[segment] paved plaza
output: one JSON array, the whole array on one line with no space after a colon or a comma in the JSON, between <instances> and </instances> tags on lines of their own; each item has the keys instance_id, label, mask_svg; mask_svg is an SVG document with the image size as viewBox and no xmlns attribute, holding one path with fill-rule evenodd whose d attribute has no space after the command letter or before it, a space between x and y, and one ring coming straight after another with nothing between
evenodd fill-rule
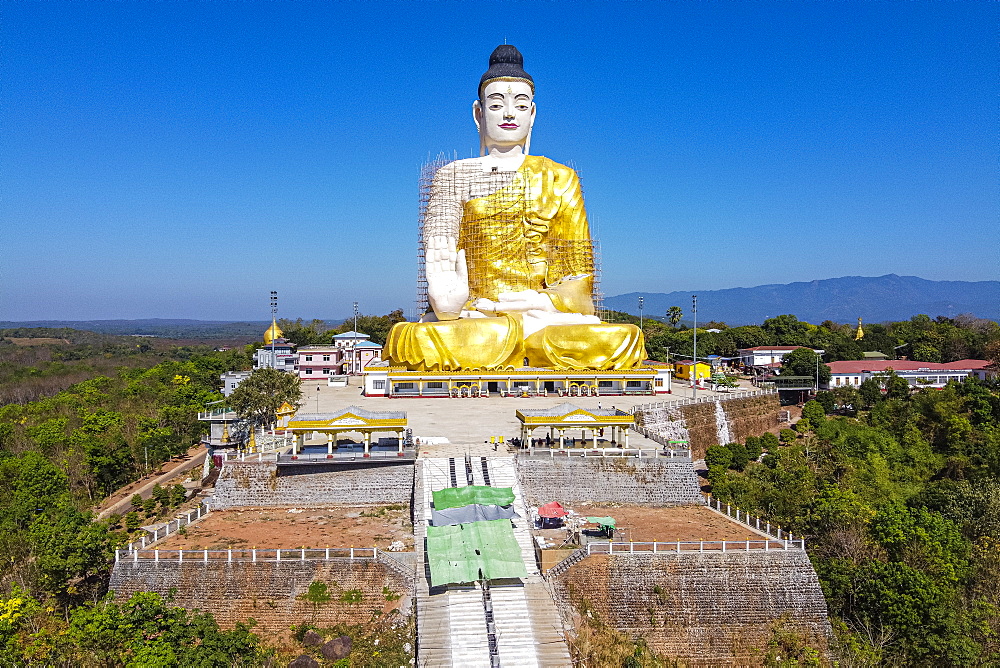
<instances>
[{"instance_id":1,"label":"paved plaza","mask_svg":"<svg viewBox=\"0 0 1000 668\"><path fill-rule=\"evenodd\" d=\"M352 376L348 387L330 387L323 383L304 381L301 413L331 412L353 405L372 411L405 411L414 438L447 438L448 444L420 445L419 456L446 457L468 454L478 456L496 455L505 451L502 445L496 453L489 442L491 437L501 436L505 440L519 436L521 426L515 414L518 409L544 409L568 402L585 409L608 408L614 407L626 411L636 405L655 402L667 402L692 396L690 387L675 382L673 394L652 396L561 397L557 396L524 398L491 396L487 398L402 398L366 397L362 395L362 378ZM629 436L629 446L655 450L663 447L633 432ZM725 396L730 394L698 389L698 396L714 395ZM739 389L754 389L747 381ZM580 438L580 434L566 434Z\"/></svg>"}]
</instances>

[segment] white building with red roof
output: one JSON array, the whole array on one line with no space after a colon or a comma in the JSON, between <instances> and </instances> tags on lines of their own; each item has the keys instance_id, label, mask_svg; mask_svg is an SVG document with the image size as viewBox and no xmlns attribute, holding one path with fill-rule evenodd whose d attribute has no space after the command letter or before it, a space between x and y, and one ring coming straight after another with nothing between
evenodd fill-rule
<instances>
[{"instance_id":1,"label":"white building with red roof","mask_svg":"<svg viewBox=\"0 0 1000 668\"><path fill-rule=\"evenodd\" d=\"M742 365L748 367L752 366L757 367L769 367L774 368L780 366L784 357L791 352L800 348L804 348L804 346L758 346L744 349L738 349L737 355ZM822 355L826 351L822 350L813 349L816 354Z\"/></svg>"},{"instance_id":2,"label":"white building with red roof","mask_svg":"<svg viewBox=\"0 0 1000 668\"><path fill-rule=\"evenodd\" d=\"M967 359L948 363L934 363L905 360L880 360L869 359L856 361L840 361L827 363L831 371L830 383L822 388L827 389L847 386L858 387L865 380L892 370L915 388L941 388L951 381L959 382L970 376L985 379L990 372L988 361Z\"/></svg>"}]
</instances>

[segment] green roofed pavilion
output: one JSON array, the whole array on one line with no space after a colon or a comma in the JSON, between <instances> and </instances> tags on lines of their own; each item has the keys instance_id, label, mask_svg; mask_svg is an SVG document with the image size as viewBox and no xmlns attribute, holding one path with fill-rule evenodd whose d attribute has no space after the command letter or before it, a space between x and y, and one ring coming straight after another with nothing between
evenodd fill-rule
<instances>
[{"instance_id":1,"label":"green roofed pavilion","mask_svg":"<svg viewBox=\"0 0 1000 668\"><path fill-rule=\"evenodd\" d=\"M440 511L451 508L456 508L474 504L485 505L507 506L513 504L515 498L511 487L465 486L466 487L447 488L433 492L434 510Z\"/></svg>"},{"instance_id":2,"label":"green roofed pavilion","mask_svg":"<svg viewBox=\"0 0 1000 668\"><path fill-rule=\"evenodd\" d=\"M467 583L483 579L491 580L505 578L526 578L527 574L509 518L437 527L427 526L427 554L431 575L431 585L436 586L453 583Z\"/></svg>"}]
</instances>

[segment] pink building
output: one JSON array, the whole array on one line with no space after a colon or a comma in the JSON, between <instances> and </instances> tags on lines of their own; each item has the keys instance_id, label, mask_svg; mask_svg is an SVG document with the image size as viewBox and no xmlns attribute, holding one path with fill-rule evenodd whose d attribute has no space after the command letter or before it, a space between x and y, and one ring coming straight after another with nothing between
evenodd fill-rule
<instances>
[{"instance_id":1,"label":"pink building","mask_svg":"<svg viewBox=\"0 0 1000 668\"><path fill-rule=\"evenodd\" d=\"M360 375L369 363L381 361L382 345L369 341L369 335L352 331L334 336L332 345L311 345L303 346L298 349L298 376L304 380L328 380L331 376L352 375Z\"/></svg>"}]
</instances>

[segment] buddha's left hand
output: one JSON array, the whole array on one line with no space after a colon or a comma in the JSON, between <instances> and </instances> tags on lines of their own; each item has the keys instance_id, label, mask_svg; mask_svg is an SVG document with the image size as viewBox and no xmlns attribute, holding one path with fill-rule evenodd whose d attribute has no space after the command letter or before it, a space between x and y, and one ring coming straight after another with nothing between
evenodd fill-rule
<instances>
[{"instance_id":1,"label":"buddha's left hand","mask_svg":"<svg viewBox=\"0 0 1000 668\"><path fill-rule=\"evenodd\" d=\"M551 313L558 312L548 295L532 290L523 290L525 291L500 293L497 301L481 298L474 303L474 307L481 312L490 313L523 313L529 311L541 311Z\"/></svg>"}]
</instances>

